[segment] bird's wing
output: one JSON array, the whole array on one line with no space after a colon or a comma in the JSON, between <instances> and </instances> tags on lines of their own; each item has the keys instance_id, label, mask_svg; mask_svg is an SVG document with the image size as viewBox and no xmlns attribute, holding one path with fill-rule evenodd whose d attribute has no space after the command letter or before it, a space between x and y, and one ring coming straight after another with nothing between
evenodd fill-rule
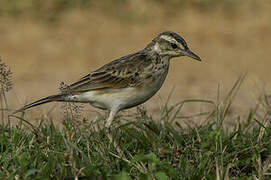
<instances>
[{"instance_id":1,"label":"bird's wing","mask_svg":"<svg viewBox=\"0 0 271 180\"><path fill-rule=\"evenodd\" d=\"M136 53L121 58L111 62L107 64L95 71L83 77L78 81L72 84L65 89L64 88L64 92L73 93L83 92L93 90L113 88L124 88L133 86L141 83L142 79L140 77L142 73L146 67L150 66L152 62L144 54L140 53Z\"/></svg>"}]
</instances>

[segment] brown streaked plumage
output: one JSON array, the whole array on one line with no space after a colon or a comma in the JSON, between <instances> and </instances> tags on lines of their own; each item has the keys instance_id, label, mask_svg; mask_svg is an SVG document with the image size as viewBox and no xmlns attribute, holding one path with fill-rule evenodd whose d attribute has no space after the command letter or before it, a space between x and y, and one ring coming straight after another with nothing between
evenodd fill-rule
<instances>
[{"instance_id":1,"label":"brown streaked plumage","mask_svg":"<svg viewBox=\"0 0 271 180\"><path fill-rule=\"evenodd\" d=\"M89 103L95 107L109 110L110 113L105 126L109 128L116 114L121 110L133 107L143 103L153 96L161 87L167 75L171 58L182 56L187 56L200 61L200 58L189 49L184 39L176 33L167 31L160 34L155 38L142 50L136 53L125 56L115 60L94 71L83 77L63 90L60 94L49 96L27 105L16 111L13 113L16 113L38 105L54 101L61 101L82 102Z\"/></svg>"}]
</instances>

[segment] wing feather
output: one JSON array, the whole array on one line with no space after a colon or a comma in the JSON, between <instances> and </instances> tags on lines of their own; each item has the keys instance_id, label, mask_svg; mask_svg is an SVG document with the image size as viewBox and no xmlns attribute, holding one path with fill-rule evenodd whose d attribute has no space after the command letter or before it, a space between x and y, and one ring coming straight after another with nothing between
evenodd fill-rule
<instances>
[{"instance_id":1,"label":"wing feather","mask_svg":"<svg viewBox=\"0 0 271 180\"><path fill-rule=\"evenodd\" d=\"M142 74L144 70L142 67L142 63L145 67L153 62L145 56L147 55L140 53L136 53L121 58L111 62L107 64L95 71L83 77L76 82L67 87L65 91L69 91L69 93L85 92L86 91L102 89L113 88L125 88L136 84L141 83L142 79L140 78L140 74Z\"/></svg>"}]
</instances>

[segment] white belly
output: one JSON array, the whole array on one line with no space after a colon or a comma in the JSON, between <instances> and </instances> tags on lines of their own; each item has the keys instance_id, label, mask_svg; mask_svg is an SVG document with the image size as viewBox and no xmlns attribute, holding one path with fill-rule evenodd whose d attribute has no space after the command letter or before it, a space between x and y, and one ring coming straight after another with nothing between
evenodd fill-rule
<instances>
[{"instance_id":1,"label":"white belly","mask_svg":"<svg viewBox=\"0 0 271 180\"><path fill-rule=\"evenodd\" d=\"M95 107L103 109L112 109L115 107L119 107L120 111L122 109L130 108L145 102L146 101L154 95L158 89L140 88L128 87L130 88L117 89L111 90L106 92L106 91L101 90L91 91L82 93L79 95L73 95L69 96L64 100L70 101L88 103Z\"/></svg>"}]
</instances>

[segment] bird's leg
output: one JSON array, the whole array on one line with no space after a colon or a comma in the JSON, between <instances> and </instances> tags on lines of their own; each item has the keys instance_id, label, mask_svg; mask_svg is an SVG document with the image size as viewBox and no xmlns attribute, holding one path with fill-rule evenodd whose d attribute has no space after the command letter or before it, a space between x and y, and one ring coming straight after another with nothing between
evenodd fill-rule
<instances>
[{"instance_id":1,"label":"bird's leg","mask_svg":"<svg viewBox=\"0 0 271 180\"><path fill-rule=\"evenodd\" d=\"M111 130L110 132L110 128L112 121L113 121L116 114L117 114L118 110L111 110L107 119L106 122L105 126L106 130L106 134L109 139L111 144L113 144L113 145L116 149L119 154L121 155L124 160L128 160L125 157L124 153L123 152L120 147L116 141L113 137Z\"/></svg>"},{"instance_id":2,"label":"bird's leg","mask_svg":"<svg viewBox=\"0 0 271 180\"><path fill-rule=\"evenodd\" d=\"M114 143L115 145L115 142L111 133L110 128L111 125L113 120L114 120L115 115L117 114L118 110L111 110L105 124L105 130L108 137L110 141L110 143Z\"/></svg>"},{"instance_id":3,"label":"bird's leg","mask_svg":"<svg viewBox=\"0 0 271 180\"><path fill-rule=\"evenodd\" d=\"M108 129L110 129L110 124L111 126L113 119L114 121L114 118L118 111L116 110L111 110L108 117L106 121L105 127Z\"/></svg>"}]
</instances>

